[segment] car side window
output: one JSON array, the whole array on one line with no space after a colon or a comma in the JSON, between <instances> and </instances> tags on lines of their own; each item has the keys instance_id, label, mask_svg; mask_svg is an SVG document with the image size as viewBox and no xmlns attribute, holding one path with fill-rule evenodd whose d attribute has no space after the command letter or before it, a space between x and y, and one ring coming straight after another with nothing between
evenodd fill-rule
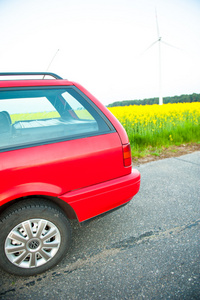
<instances>
[{"instance_id":1,"label":"car side window","mask_svg":"<svg viewBox=\"0 0 200 300\"><path fill-rule=\"evenodd\" d=\"M0 149L20 148L66 140L108 133L112 130L112 125L101 114L98 110L91 105L90 100L85 99L80 93L73 88L65 88L44 88L20 90L9 90L0 92Z\"/></svg>"}]
</instances>

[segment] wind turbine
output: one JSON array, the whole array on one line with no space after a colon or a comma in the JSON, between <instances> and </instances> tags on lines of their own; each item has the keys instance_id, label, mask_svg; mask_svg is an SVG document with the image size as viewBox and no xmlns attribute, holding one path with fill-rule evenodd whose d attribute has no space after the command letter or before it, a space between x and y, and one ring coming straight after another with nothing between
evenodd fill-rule
<instances>
[{"instance_id":1,"label":"wind turbine","mask_svg":"<svg viewBox=\"0 0 200 300\"><path fill-rule=\"evenodd\" d=\"M159 51L159 105L162 105L163 104L162 89L162 79L161 75L162 77L161 68L161 45L162 39L160 35L159 30L157 15L157 11L155 11L156 17L157 32L158 38L157 43L158 41Z\"/></svg>"},{"instance_id":2,"label":"wind turbine","mask_svg":"<svg viewBox=\"0 0 200 300\"><path fill-rule=\"evenodd\" d=\"M161 105L163 104L162 89L162 78L161 61L161 43L165 44L172 47L177 48L163 41L161 36L160 35L158 23L157 12L155 8L156 23L157 31L157 37L158 37L156 41L151 44L145 51L145 52L151 48L151 47L157 43L158 43L158 50L159 56L158 54L159 66L159 105Z\"/></svg>"},{"instance_id":3,"label":"wind turbine","mask_svg":"<svg viewBox=\"0 0 200 300\"><path fill-rule=\"evenodd\" d=\"M46 70L46 73L48 71L52 63L56 56L59 51L59 49L58 49L52 58ZM45 74L43 77L44 80L45 76Z\"/></svg>"}]
</instances>

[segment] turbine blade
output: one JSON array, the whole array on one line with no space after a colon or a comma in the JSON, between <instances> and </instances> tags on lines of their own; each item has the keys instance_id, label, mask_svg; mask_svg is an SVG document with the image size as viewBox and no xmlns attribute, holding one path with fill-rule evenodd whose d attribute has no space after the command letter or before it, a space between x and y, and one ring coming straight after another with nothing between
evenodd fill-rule
<instances>
[{"instance_id":1,"label":"turbine blade","mask_svg":"<svg viewBox=\"0 0 200 300\"><path fill-rule=\"evenodd\" d=\"M151 44L142 54L143 54L147 51L155 44L160 40L157 40Z\"/></svg>"},{"instance_id":2,"label":"turbine blade","mask_svg":"<svg viewBox=\"0 0 200 300\"><path fill-rule=\"evenodd\" d=\"M162 40L161 41L162 43L173 48L175 48L179 50L183 50L182 49L168 43Z\"/></svg>"},{"instance_id":3,"label":"turbine blade","mask_svg":"<svg viewBox=\"0 0 200 300\"><path fill-rule=\"evenodd\" d=\"M59 51L59 49L58 49L51 60L46 70L46 73L49 69L49 68L56 56ZM45 74L43 77L44 80L45 76Z\"/></svg>"},{"instance_id":4,"label":"turbine blade","mask_svg":"<svg viewBox=\"0 0 200 300\"><path fill-rule=\"evenodd\" d=\"M156 23L157 31L158 39L160 39L159 27L158 22L157 11L155 7L155 9Z\"/></svg>"}]
</instances>

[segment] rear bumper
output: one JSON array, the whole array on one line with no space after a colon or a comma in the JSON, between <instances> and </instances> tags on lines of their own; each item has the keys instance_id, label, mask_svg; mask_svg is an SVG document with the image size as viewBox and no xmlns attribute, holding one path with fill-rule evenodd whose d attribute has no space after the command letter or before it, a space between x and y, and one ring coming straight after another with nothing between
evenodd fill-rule
<instances>
[{"instance_id":1,"label":"rear bumper","mask_svg":"<svg viewBox=\"0 0 200 300\"><path fill-rule=\"evenodd\" d=\"M134 195L138 193L140 186L140 173L135 169L133 169L131 174L99 184L84 188L69 192L58 197L62 200L68 203L74 210L76 214L79 221L80 222L84 221L106 212L124 204L130 201Z\"/></svg>"}]
</instances>

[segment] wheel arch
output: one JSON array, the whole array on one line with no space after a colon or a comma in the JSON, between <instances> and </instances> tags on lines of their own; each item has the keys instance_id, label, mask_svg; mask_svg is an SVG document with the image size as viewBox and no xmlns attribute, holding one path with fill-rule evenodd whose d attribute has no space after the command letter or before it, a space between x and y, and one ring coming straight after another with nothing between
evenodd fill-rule
<instances>
[{"instance_id":1,"label":"wheel arch","mask_svg":"<svg viewBox=\"0 0 200 300\"><path fill-rule=\"evenodd\" d=\"M43 195L29 195L29 196L18 198L12 200L5 203L1 206L0 207L0 215L8 208L15 204L25 200L38 199L38 201L41 200L45 200L51 203L53 203L61 209L67 217L69 219L76 219L78 220L77 216L73 208L66 202L56 197Z\"/></svg>"}]
</instances>

